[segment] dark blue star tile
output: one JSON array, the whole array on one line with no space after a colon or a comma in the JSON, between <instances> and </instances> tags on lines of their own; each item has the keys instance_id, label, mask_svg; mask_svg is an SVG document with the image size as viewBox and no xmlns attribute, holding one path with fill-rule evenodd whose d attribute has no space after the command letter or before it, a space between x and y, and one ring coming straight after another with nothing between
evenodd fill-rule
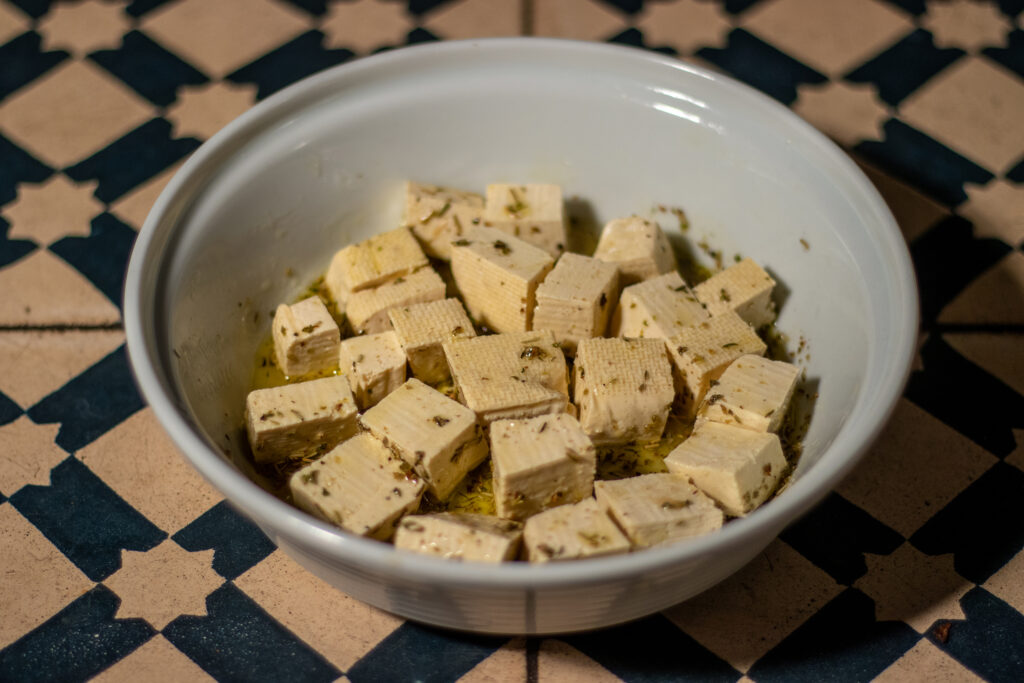
<instances>
[{"instance_id":1,"label":"dark blue star tile","mask_svg":"<svg viewBox=\"0 0 1024 683\"><path fill-rule=\"evenodd\" d=\"M26 182L33 183L40 183L47 179L53 172L50 168L0 134L0 206L16 198L18 183Z\"/></svg>"},{"instance_id":2,"label":"dark blue star tile","mask_svg":"<svg viewBox=\"0 0 1024 683\"><path fill-rule=\"evenodd\" d=\"M233 510L226 501L222 501L172 536L172 539L188 551L215 550L212 568L227 579L236 578L270 554L276 548L257 526Z\"/></svg>"},{"instance_id":3,"label":"dark blue star tile","mask_svg":"<svg viewBox=\"0 0 1024 683\"><path fill-rule=\"evenodd\" d=\"M146 551L158 545L167 535L121 498L82 463L72 456L51 470L49 486L26 485L10 497L10 503L93 581L102 581L121 567L121 550Z\"/></svg>"},{"instance_id":4,"label":"dark blue star tile","mask_svg":"<svg viewBox=\"0 0 1024 683\"><path fill-rule=\"evenodd\" d=\"M793 103L797 96L797 87L804 83L820 83L826 81L826 77L742 29L735 29L730 33L727 48L701 48L696 54L787 105Z\"/></svg>"},{"instance_id":5,"label":"dark blue star tile","mask_svg":"<svg viewBox=\"0 0 1024 683\"><path fill-rule=\"evenodd\" d=\"M0 681L86 681L126 656L152 638L155 632L144 620L114 618L121 600L104 585L97 585L44 623L0 652Z\"/></svg>"},{"instance_id":6,"label":"dark blue star tile","mask_svg":"<svg viewBox=\"0 0 1024 683\"><path fill-rule=\"evenodd\" d=\"M912 371L905 394L908 399L998 457L1004 457L1015 449L1014 429L1024 428L1024 397L998 379L961 356L938 333L929 335L920 352L924 369Z\"/></svg>"},{"instance_id":7,"label":"dark blue star tile","mask_svg":"<svg viewBox=\"0 0 1024 683\"><path fill-rule=\"evenodd\" d=\"M8 0L13 4L19 7L27 14L34 18L39 18L47 13L56 0Z\"/></svg>"},{"instance_id":8,"label":"dark blue star tile","mask_svg":"<svg viewBox=\"0 0 1024 683\"><path fill-rule=\"evenodd\" d=\"M1008 34L1007 47L989 47L984 49L983 53L993 60L1014 71L1024 78L1024 30L1016 29Z\"/></svg>"},{"instance_id":9,"label":"dark blue star tile","mask_svg":"<svg viewBox=\"0 0 1024 683\"><path fill-rule=\"evenodd\" d=\"M634 14L640 12L643 8L644 0L601 0L604 4L628 14Z\"/></svg>"},{"instance_id":10,"label":"dark blue star tile","mask_svg":"<svg viewBox=\"0 0 1024 683\"><path fill-rule=\"evenodd\" d=\"M345 674L352 683L383 681L418 681L424 683L439 683L456 680L497 650L507 639L457 633L406 622L378 644Z\"/></svg>"},{"instance_id":11,"label":"dark blue star tile","mask_svg":"<svg viewBox=\"0 0 1024 683\"><path fill-rule=\"evenodd\" d=\"M14 240L8 239L7 235L10 227L9 223L0 216L0 268L16 261L27 255L36 249L37 245L33 242L29 240Z\"/></svg>"},{"instance_id":12,"label":"dark blue star tile","mask_svg":"<svg viewBox=\"0 0 1024 683\"><path fill-rule=\"evenodd\" d=\"M315 16L323 16L327 11L327 0L284 0L287 2Z\"/></svg>"},{"instance_id":13,"label":"dark blue star tile","mask_svg":"<svg viewBox=\"0 0 1024 683\"><path fill-rule=\"evenodd\" d=\"M876 622L873 601L858 590L848 588L826 605L755 664L749 672L749 676L758 682L789 681L869 681L887 668L922 638L905 623L896 621Z\"/></svg>"},{"instance_id":14,"label":"dark blue star tile","mask_svg":"<svg viewBox=\"0 0 1024 683\"><path fill-rule=\"evenodd\" d=\"M206 598L208 616L180 616L163 629L162 635L218 681L333 681L342 674L321 656L270 616L257 604L231 583L226 583Z\"/></svg>"},{"instance_id":15,"label":"dark blue star tile","mask_svg":"<svg viewBox=\"0 0 1024 683\"><path fill-rule=\"evenodd\" d=\"M904 38L869 61L846 75L847 80L860 83L875 83L881 99L892 106L896 105L933 76L966 53L958 48L939 49L934 45L931 33L922 29L916 29Z\"/></svg>"},{"instance_id":16,"label":"dark blue star tile","mask_svg":"<svg viewBox=\"0 0 1024 683\"><path fill-rule=\"evenodd\" d=\"M407 35L406 41L408 45L412 45L416 44L439 41L439 39L436 35L424 28L420 27L412 30Z\"/></svg>"},{"instance_id":17,"label":"dark blue star tile","mask_svg":"<svg viewBox=\"0 0 1024 683\"><path fill-rule=\"evenodd\" d=\"M109 204L141 183L157 174L192 152L200 145L200 141L190 138L172 139L171 123L161 118L154 118L88 158L65 170L66 175L79 182L96 179L99 184L94 196Z\"/></svg>"},{"instance_id":18,"label":"dark blue star tile","mask_svg":"<svg viewBox=\"0 0 1024 683\"><path fill-rule=\"evenodd\" d=\"M996 0L997 4L1004 13L1012 17L1014 17L1022 11L1024 11L1024 0Z\"/></svg>"},{"instance_id":19,"label":"dark blue star tile","mask_svg":"<svg viewBox=\"0 0 1024 683\"><path fill-rule=\"evenodd\" d=\"M453 0L408 0L408 12L419 15L426 13L439 7L446 4L450 4Z\"/></svg>"},{"instance_id":20,"label":"dark blue star tile","mask_svg":"<svg viewBox=\"0 0 1024 683\"><path fill-rule=\"evenodd\" d=\"M0 391L0 425L4 425L13 421L22 415L23 411L21 407L11 399Z\"/></svg>"},{"instance_id":21,"label":"dark blue star tile","mask_svg":"<svg viewBox=\"0 0 1024 683\"><path fill-rule=\"evenodd\" d=\"M1024 615L981 587L975 587L959 601L967 619L952 622L944 643L937 637L934 631L929 632L928 637L933 643L986 680L996 682L1017 683L1024 680Z\"/></svg>"},{"instance_id":22,"label":"dark blue star tile","mask_svg":"<svg viewBox=\"0 0 1024 683\"><path fill-rule=\"evenodd\" d=\"M1017 183L1024 183L1024 158L1023 160L1004 175L1007 179Z\"/></svg>"},{"instance_id":23,"label":"dark blue star tile","mask_svg":"<svg viewBox=\"0 0 1024 683\"><path fill-rule=\"evenodd\" d=\"M92 53L89 57L154 103L161 106L168 106L176 100L178 88L185 85L197 85L209 81L206 76L138 31L131 31L123 36L121 47L115 50L105 50Z\"/></svg>"},{"instance_id":24,"label":"dark blue star tile","mask_svg":"<svg viewBox=\"0 0 1024 683\"><path fill-rule=\"evenodd\" d=\"M12 40L0 47L0 86L0 100L45 73L68 57L68 53L64 51L43 52L41 48L41 37L32 30Z\"/></svg>"},{"instance_id":25,"label":"dark blue star tile","mask_svg":"<svg viewBox=\"0 0 1024 683\"><path fill-rule=\"evenodd\" d=\"M783 532L781 538L812 562L827 572L839 583L849 585L868 572L863 554L889 554L904 542L902 536L860 508L834 492L813 510Z\"/></svg>"},{"instance_id":26,"label":"dark blue star tile","mask_svg":"<svg viewBox=\"0 0 1024 683\"><path fill-rule=\"evenodd\" d=\"M699 644L665 617L658 614L631 623L604 630L564 637L562 640L596 661L615 675L626 681L641 681L655 683L661 681L699 681L730 683L739 679L742 675L721 659Z\"/></svg>"},{"instance_id":27,"label":"dark blue star tile","mask_svg":"<svg viewBox=\"0 0 1024 683\"><path fill-rule=\"evenodd\" d=\"M963 188L965 181L983 185L994 177L992 173L897 119L891 119L884 124L885 138L881 141L861 141L854 149L865 158L930 195L937 200L948 205L956 205L966 200L967 196Z\"/></svg>"},{"instance_id":28,"label":"dark blue star tile","mask_svg":"<svg viewBox=\"0 0 1024 683\"><path fill-rule=\"evenodd\" d=\"M61 423L56 443L69 452L73 452L85 446L139 410L144 406L129 369L123 345L97 363L33 406L28 409L28 416L38 424Z\"/></svg>"},{"instance_id":29,"label":"dark blue star tile","mask_svg":"<svg viewBox=\"0 0 1024 683\"><path fill-rule=\"evenodd\" d=\"M84 275L118 307L122 306L124 275L127 263L136 235L134 230L107 212L92 219L90 235L86 237L66 237L51 245L49 249L69 263Z\"/></svg>"},{"instance_id":30,"label":"dark blue star tile","mask_svg":"<svg viewBox=\"0 0 1024 683\"><path fill-rule=\"evenodd\" d=\"M745 11L754 5L755 5L763 1L761 0L723 0L722 4L726 11L732 14L739 14Z\"/></svg>"},{"instance_id":31,"label":"dark blue star tile","mask_svg":"<svg viewBox=\"0 0 1024 683\"><path fill-rule=\"evenodd\" d=\"M140 17L153 10L164 5L174 0L132 0L129 5L125 8L125 12L132 17Z\"/></svg>"},{"instance_id":32,"label":"dark blue star tile","mask_svg":"<svg viewBox=\"0 0 1024 683\"><path fill-rule=\"evenodd\" d=\"M327 49L323 47L324 35L319 31L313 30L299 36L293 40L229 75L228 79L237 83L255 83L258 87L257 98L262 99L306 76L351 59L355 54L346 49Z\"/></svg>"},{"instance_id":33,"label":"dark blue star tile","mask_svg":"<svg viewBox=\"0 0 1024 683\"><path fill-rule=\"evenodd\" d=\"M970 485L927 522L910 538L910 542L924 553L935 555L954 553L954 567L958 573L970 581L981 584L1024 548L1024 525L1020 524L1020 504L1024 497L1024 473L1009 464L999 462Z\"/></svg>"},{"instance_id":34,"label":"dark blue star tile","mask_svg":"<svg viewBox=\"0 0 1024 683\"><path fill-rule=\"evenodd\" d=\"M645 44L642 32L635 28L629 28L609 38L607 42L648 49L652 51L672 56L676 56L678 53L674 48L666 46L650 46Z\"/></svg>"},{"instance_id":35,"label":"dark blue star tile","mask_svg":"<svg viewBox=\"0 0 1024 683\"><path fill-rule=\"evenodd\" d=\"M919 15L923 14L927 11L926 0L886 0L891 4L896 6L914 15Z\"/></svg>"}]
</instances>

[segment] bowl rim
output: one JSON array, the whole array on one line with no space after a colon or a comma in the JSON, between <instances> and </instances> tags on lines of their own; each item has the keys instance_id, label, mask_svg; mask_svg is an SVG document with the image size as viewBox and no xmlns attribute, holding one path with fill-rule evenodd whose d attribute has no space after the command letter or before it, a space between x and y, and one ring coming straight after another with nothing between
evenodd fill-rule
<instances>
[{"instance_id":1,"label":"bowl rim","mask_svg":"<svg viewBox=\"0 0 1024 683\"><path fill-rule=\"evenodd\" d=\"M260 101L201 145L178 170L156 200L138 234L126 273L123 313L129 363L142 396L185 459L234 506L290 543L331 561L357 566L378 576L431 584L527 590L620 579L757 542L766 543L831 492L862 458L888 421L907 381L916 344L919 312L916 281L907 245L890 210L866 176L838 146L782 104L735 79L665 55L628 46L550 38L516 37L437 42L400 48L338 65L307 77ZM398 550L390 545L351 535L276 498L235 468L206 438L176 399L168 355L157 332L164 286L158 277L165 267L168 240L181 213L180 205L198 188L191 178L206 167L222 165L249 140L288 112L298 110L348 81L407 62L420 63L454 54L472 58L488 52L511 58L523 50L627 61L650 69L669 69L712 82L748 102L753 110L780 123L836 165L872 212L884 250L895 265L892 302L905 324L894 332L886 357L887 372L874 400L859 416L865 428L860 437L841 439L852 426L848 420L822 455L841 449L794 480L784 495L712 534L682 542L622 555L592 558L585 562L481 564L457 562Z\"/></svg>"}]
</instances>

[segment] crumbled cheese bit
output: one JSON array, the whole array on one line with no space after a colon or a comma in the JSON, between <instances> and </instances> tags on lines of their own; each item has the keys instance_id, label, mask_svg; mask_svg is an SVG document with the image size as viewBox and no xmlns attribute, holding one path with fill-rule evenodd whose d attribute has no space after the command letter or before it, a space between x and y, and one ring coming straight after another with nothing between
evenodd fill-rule
<instances>
[{"instance_id":1,"label":"crumbled cheese bit","mask_svg":"<svg viewBox=\"0 0 1024 683\"><path fill-rule=\"evenodd\" d=\"M666 338L678 333L686 327L709 319L710 315L690 290L679 274L674 271L627 287L622 292L612 323L612 333L616 336L646 338Z\"/></svg>"},{"instance_id":2,"label":"crumbled cheese bit","mask_svg":"<svg viewBox=\"0 0 1024 683\"><path fill-rule=\"evenodd\" d=\"M359 243L347 246L335 254L325 276L325 285L333 298L341 308L353 293L377 286L413 272L420 268L428 265L428 261L419 244L407 228L402 227L372 237Z\"/></svg>"},{"instance_id":3,"label":"crumbled cheese bit","mask_svg":"<svg viewBox=\"0 0 1024 683\"><path fill-rule=\"evenodd\" d=\"M486 201L483 216L484 225L492 226L542 249L555 258L566 249L566 232L562 191L558 185L546 184L493 184L486 187Z\"/></svg>"},{"instance_id":4,"label":"crumbled cheese bit","mask_svg":"<svg viewBox=\"0 0 1024 683\"><path fill-rule=\"evenodd\" d=\"M753 259L747 258L716 274L694 288L694 293L699 300L706 305L713 316L727 310L733 310L756 329L775 320L775 309L771 297L775 282Z\"/></svg>"},{"instance_id":5,"label":"crumbled cheese bit","mask_svg":"<svg viewBox=\"0 0 1024 683\"><path fill-rule=\"evenodd\" d=\"M654 473L620 480L595 482L595 494L598 504L613 518L635 547L642 548L699 536L721 528L725 518L711 499L702 493L685 478L667 473Z\"/></svg>"},{"instance_id":6,"label":"crumbled cheese bit","mask_svg":"<svg viewBox=\"0 0 1024 683\"><path fill-rule=\"evenodd\" d=\"M513 521L480 514L443 512L423 515L408 515L400 521L393 543L397 548L451 559L495 563L517 559L522 536L522 525Z\"/></svg>"},{"instance_id":7,"label":"crumbled cheese bit","mask_svg":"<svg viewBox=\"0 0 1024 683\"><path fill-rule=\"evenodd\" d=\"M724 370L713 390L709 390L698 410L697 425L707 421L738 425L747 429L758 431L776 432L784 420L801 371L794 365L780 361L774 361L754 355L746 355L736 360Z\"/></svg>"},{"instance_id":8,"label":"crumbled cheese bit","mask_svg":"<svg viewBox=\"0 0 1024 683\"><path fill-rule=\"evenodd\" d=\"M394 331L348 338L341 343L339 358L339 370L347 377L357 403L361 410L367 410L404 383L406 379L406 356Z\"/></svg>"},{"instance_id":9,"label":"crumbled cheese bit","mask_svg":"<svg viewBox=\"0 0 1024 683\"><path fill-rule=\"evenodd\" d=\"M668 238L656 223L636 216L614 219L605 225L593 257L617 265L620 272L621 284L625 286L676 270L677 264L675 256Z\"/></svg>"},{"instance_id":10,"label":"crumbled cheese bit","mask_svg":"<svg viewBox=\"0 0 1024 683\"><path fill-rule=\"evenodd\" d=\"M393 308L389 311L389 316L402 347L406 353L413 375L425 383L436 384L448 379L451 374L441 345L446 340L476 337L475 329L458 299L451 298L442 300Z\"/></svg>"},{"instance_id":11,"label":"crumbled cheese bit","mask_svg":"<svg viewBox=\"0 0 1024 683\"><path fill-rule=\"evenodd\" d=\"M349 323L357 334L377 333L390 330L392 326L388 313L391 308L444 299L446 290L445 283L432 268L426 267L409 274L400 277L371 289L367 289L351 294L346 306L346 313Z\"/></svg>"},{"instance_id":12,"label":"crumbled cheese bit","mask_svg":"<svg viewBox=\"0 0 1024 683\"><path fill-rule=\"evenodd\" d=\"M478 194L455 189L411 182L407 182L405 190L405 223L419 241L428 256L445 260L450 259L452 241L460 237L465 229L481 222L484 206L484 198Z\"/></svg>"},{"instance_id":13,"label":"crumbled cheese bit","mask_svg":"<svg viewBox=\"0 0 1024 683\"><path fill-rule=\"evenodd\" d=\"M580 339L603 336L618 297L618 272L616 266L599 260L572 253L564 253L536 290L536 305L533 317L533 330L551 330L566 353L573 354Z\"/></svg>"},{"instance_id":14,"label":"crumbled cheese bit","mask_svg":"<svg viewBox=\"0 0 1024 683\"><path fill-rule=\"evenodd\" d=\"M341 340L340 331L324 303L314 295L295 304L278 306L273 320L272 333L276 360L279 368L289 377L299 377L336 368L338 350Z\"/></svg>"},{"instance_id":15,"label":"crumbled cheese bit","mask_svg":"<svg viewBox=\"0 0 1024 683\"><path fill-rule=\"evenodd\" d=\"M523 536L526 558L531 562L539 563L624 553L630 550L629 541L593 498L586 498L578 503L556 507L529 518L526 522Z\"/></svg>"}]
</instances>

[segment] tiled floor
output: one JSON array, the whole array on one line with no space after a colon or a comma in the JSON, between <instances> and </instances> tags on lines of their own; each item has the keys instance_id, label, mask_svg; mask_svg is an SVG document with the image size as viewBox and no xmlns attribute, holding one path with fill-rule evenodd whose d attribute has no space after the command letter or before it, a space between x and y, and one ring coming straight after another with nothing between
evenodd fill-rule
<instances>
[{"instance_id":1,"label":"tiled floor","mask_svg":"<svg viewBox=\"0 0 1024 683\"><path fill-rule=\"evenodd\" d=\"M1020 681L1024 674L1024 305L1024 2L1018 0L226 0L0 0L0 577L0 680L363 680L965 680ZM119 310L124 264L148 208L180 162L225 123L257 101L305 75L373 52L414 42L523 33L625 43L665 52L732 74L788 105L850 151L878 186L900 222L919 273L923 314L920 357L893 420L861 468L738 575L684 605L626 626L558 639L480 639L408 624L329 589L283 555L184 464L136 393L125 360Z\"/></svg>"}]
</instances>

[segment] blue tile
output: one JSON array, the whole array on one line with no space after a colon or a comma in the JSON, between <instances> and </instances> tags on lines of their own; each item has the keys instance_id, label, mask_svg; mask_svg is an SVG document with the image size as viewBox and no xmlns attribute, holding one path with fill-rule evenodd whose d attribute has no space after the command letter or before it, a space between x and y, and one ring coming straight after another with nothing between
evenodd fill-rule
<instances>
[{"instance_id":1,"label":"blue tile","mask_svg":"<svg viewBox=\"0 0 1024 683\"><path fill-rule=\"evenodd\" d=\"M229 75L228 79L237 83L252 83L258 86L257 98L261 99L306 76L351 59L355 54L346 49L327 49L323 47L324 35L316 30L304 33L293 40Z\"/></svg>"},{"instance_id":2,"label":"blue tile","mask_svg":"<svg viewBox=\"0 0 1024 683\"><path fill-rule=\"evenodd\" d=\"M178 88L187 85L197 85L209 81L206 76L138 31L131 31L123 36L121 47L115 50L105 50L92 53L89 57L154 103L161 106L168 106L176 100Z\"/></svg>"},{"instance_id":3,"label":"blue tile","mask_svg":"<svg viewBox=\"0 0 1024 683\"><path fill-rule=\"evenodd\" d=\"M69 452L73 452L85 446L142 408L144 404L137 390L127 363L125 349L123 345L97 363L27 410L30 418L39 424L61 422L56 443Z\"/></svg>"},{"instance_id":4,"label":"blue tile","mask_svg":"<svg viewBox=\"0 0 1024 683\"><path fill-rule=\"evenodd\" d=\"M8 0L13 4L19 7L27 14L34 18L38 18L44 16L49 10L56 0Z\"/></svg>"},{"instance_id":5,"label":"blue tile","mask_svg":"<svg viewBox=\"0 0 1024 683\"><path fill-rule=\"evenodd\" d=\"M883 141L861 141L854 149L867 159L945 204L956 205L966 200L967 196L962 186L967 182L983 185L994 177L992 173L897 119L891 119L883 125L885 136Z\"/></svg>"},{"instance_id":6,"label":"blue tile","mask_svg":"<svg viewBox=\"0 0 1024 683\"><path fill-rule=\"evenodd\" d=\"M0 425L4 425L13 421L22 415L23 411L21 407L11 399L0 391Z\"/></svg>"},{"instance_id":7,"label":"blue tile","mask_svg":"<svg viewBox=\"0 0 1024 683\"><path fill-rule=\"evenodd\" d=\"M1024 498L1024 473L1009 464L1000 462L986 472L937 513L910 538L911 543L923 552L933 555L953 553L955 567L958 573L972 582L981 584L1024 548L1024 525L1020 524L1020 505Z\"/></svg>"},{"instance_id":8,"label":"blue tile","mask_svg":"<svg viewBox=\"0 0 1024 683\"><path fill-rule=\"evenodd\" d=\"M508 639L451 632L410 622L405 622L379 643L345 674L352 683L372 683L377 681L402 682L439 683L456 680L489 656L505 643Z\"/></svg>"},{"instance_id":9,"label":"blue tile","mask_svg":"<svg viewBox=\"0 0 1024 683\"><path fill-rule=\"evenodd\" d=\"M124 276L128 260L136 235L134 230L108 213L103 213L92 220L90 234L86 237L66 237L51 245L49 249L69 263L84 275L118 307L122 307Z\"/></svg>"},{"instance_id":10,"label":"blue tile","mask_svg":"<svg viewBox=\"0 0 1024 683\"><path fill-rule=\"evenodd\" d=\"M35 183L40 183L46 180L53 172L50 168L0 134L0 206L15 199L17 195L17 185L22 182Z\"/></svg>"},{"instance_id":11,"label":"blue tile","mask_svg":"<svg viewBox=\"0 0 1024 683\"><path fill-rule=\"evenodd\" d=\"M1024 159L1019 163L1004 175L1007 179L1017 183L1024 183Z\"/></svg>"},{"instance_id":12,"label":"blue tile","mask_svg":"<svg viewBox=\"0 0 1024 683\"><path fill-rule=\"evenodd\" d=\"M628 683L687 682L685 681L730 683L739 679L741 674L724 661L706 649L662 615L658 614L628 624L593 632L559 638L596 661L611 672Z\"/></svg>"},{"instance_id":13,"label":"blue tile","mask_svg":"<svg viewBox=\"0 0 1024 683\"><path fill-rule=\"evenodd\" d=\"M903 622L876 622L874 601L856 589L846 589L757 662L749 671L749 676L760 683L792 681L870 681L897 660L920 640L920 636Z\"/></svg>"},{"instance_id":14,"label":"blue tile","mask_svg":"<svg viewBox=\"0 0 1024 683\"><path fill-rule=\"evenodd\" d=\"M64 51L43 52L41 46L41 36L32 30L12 40L0 47L0 62L3 66L0 70L0 100L48 71L68 57L68 53Z\"/></svg>"},{"instance_id":15,"label":"blue tile","mask_svg":"<svg viewBox=\"0 0 1024 683\"><path fill-rule=\"evenodd\" d=\"M99 184L94 196L105 202L110 203L189 154L201 144L193 138L173 139L171 123L161 118L154 118L88 158L65 170L66 174L78 182L97 180Z\"/></svg>"},{"instance_id":16,"label":"blue tile","mask_svg":"<svg viewBox=\"0 0 1024 683\"><path fill-rule=\"evenodd\" d=\"M101 581L121 568L121 550L146 551L156 546L167 536L121 498L82 463L72 456L51 470L49 486L26 485L10 497L10 503L92 580Z\"/></svg>"},{"instance_id":17,"label":"blue tile","mask_svg":"<svg viewBox=\"0 0 1024 683\"><path fill-rule=\"evenodd\" d=\"M233 510L226 501L222 501L172 536L173 540L188 551L215 550L212 568L227 579L234 579L272 553L275 547L257 526Z\"/></svg>"},{"instance_id":18,"label":"blue tile","mask_svg":"<svg viewBox=\"0 0 1024 683\"><path fill-rule=\"evenodd\" d=\"M732 14L739 14L745 11L754 5L755 5L763 1L761 0L723 0L723 6L726 11Z\"/></svg>"},{"instance_id":19,"label":"blue tile","mask_svg":"<svg viewBox=\"0 0 1024 683\"><path fill-rule=\"evenodd\" d=\"M644 4L644 0L599 0L614 9L615 9L627 14L634 14L640 12L643 8Z\"/></svg>"},{"instance_id":20,"label":"blue tile","mask_svg":"<svg viewBox=\"0 0 1024 683\"><path fill-rule=\"evenodd\" d=\"M453 0L408 0L408 12L415 14L423 14L446 4L450 4Z\"/></svg>"},{"instance_id":21,"label":"blue tile","mask_svg":"<svg viewBox=\"0 0 1024 683\"><path fill-rule=\"evenodd\" d=\"M424 28L419 27L407 33L406 41L408 45L411 45L430 42L434 42L440 40L436 35Z\"/></svg>"},{"instance_id":22,"label":"blue tile","mask_svg":"<svg viewBox=\"0 0 1024 683\"><path fill-rule=\"evenodd\" d=\"M0 652L0 681L84 681L94 676L126 656L152 638L155 632L149 624L139 619L114 619L121 600L104 585L97 585L44 623Z\"/></svg>"},{"instance_id":23,"label":"blue tile","mask_svg":"<svg viewBox=\"0 0 1024 683\"><path fill-rule=\"evenodd\" d=\"M125 8L125 12L132 17L140 17L151 11L175 0L132 0L129 5Z\"/></svg>"},{"instance_id":24,"label":"blue tile","mask_svg":"<svg viewBox=\"0 0 1024 683\"><path fill-rule=\"evenodd\" d=\"M914 15L920 15L926 12L927 8L925 0L886 0L891 4L896 6Z\"/></svg>"},{"instance_id":25,"label":"blue tile","mask_svg":"<svg viewBox=\"0 0 1024 683\"><path fill-rule=\"evenodd\" d=\"M323 16L327 11L327 0L284 0L287 2L315 16Z\"/></svg>"},{"instance_id":26,"label":"blue tile","mask_svg":"<svg viewBox=\"0 0 1024 683\"><path fill-rule=\"evenodd\" d=\"M1016 29L1008 34L1006 47L987 47L982 52L991 59L1012 70L1024 78L1024 30Z\"/></svg>"},{"instance_id":27,"label":"blue tile","mask_svg":"<svg viewBox=\"0 0 1024 683\"><path fill-rule=\"evenodd\" d=\"M845 75L848 80L861 83L875 83L881 99L887 103L894 106L936 74L964 55L965 51L955 48L938 48L934 45L931 33L922 29L916 29L901 40L866 63Z\"/></svg>"},{"instance_id":28,"label":"blue tile","mask_svg":"<svg viewBox=\"0 0 1024 683\"><path fill-rule=\"evenodd\" d=\"M181 616L166 626L161 633L173 644L218 681L330 681L339 677L341 672L270 616L257 604L231 583L226 583L206 598L208 616Z\"/></svg>"},{"instance_id":29,"label":"blue tile","mask_svg":"<svg viewBox=\"0 0 1024 683\"><path fill-rule=\"evenodd\" d=\"M1024 615L981 587L975 587L959 601L967 619L952 622L946 642L941 642L932 631L927 635L933 643L986 680L995 683L1018 683L1024 680Z\"/></svg>"},{"instance_id":30,"label":"blue tile","mask_svg":"<svg viewBox=\"0 0 1024 683\"><path fill-rule=\"evenodd\" d=\"M798 86L804 83L820 83L826 81L826 77L742 29L735 29L729 34L728 45L724 48L700 48L698 55L785 104L790 104L796 100Z\"/></svg>"},{"instance_id":31,"label":"blue tile","mask_svg":"<svg viewBox=\"0 0 1024 683\"><path fill-rule=\"evenodd\" d=\"M996 0L997 4L1003 12L1012 17L1014 17L1022 11L1024 11L1024 0Z\"/></svg>"},{"instance_id":32,"label":"blue tile","mask_svg":"<svg viewBox=\"0 0 1024 683\"><path fill-rule=\"evenodd\" d=\"M37 248L36 244L31 240L8 239L7 235L10 227L9 223L0 216L0 268L19 260L33 251Z\"/></svg>"}]
</instances>

